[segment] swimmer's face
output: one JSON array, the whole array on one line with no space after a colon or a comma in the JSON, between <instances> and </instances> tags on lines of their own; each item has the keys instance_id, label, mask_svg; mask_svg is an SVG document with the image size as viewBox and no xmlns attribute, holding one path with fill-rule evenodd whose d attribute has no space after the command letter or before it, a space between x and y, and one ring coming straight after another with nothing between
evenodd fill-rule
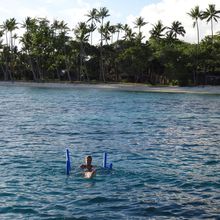
<instances>
[{"instance_id":1,"label":"swimmer's face","mask_svg":"<svg viewBox=\"0 0 220 220\"><path fill-rule=\"evenodd\" d=\"M87 165L91 165L92 161L92 157L90 156L89 156L85 158L85 162Z\"/></svg>"}]
</instances>

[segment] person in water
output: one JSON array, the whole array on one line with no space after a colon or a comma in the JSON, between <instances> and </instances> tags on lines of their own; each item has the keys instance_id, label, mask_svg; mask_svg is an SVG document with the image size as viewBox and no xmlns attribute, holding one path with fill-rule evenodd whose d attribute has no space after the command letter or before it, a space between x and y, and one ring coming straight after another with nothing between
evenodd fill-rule
<instances>
[{"instance_id":1,"label":"person in water","mask_svg":"<svg viewBox=\"0 0 220 220\"><path fill-rule=\"evenodd\" d=\"M79 167L83 169L84 169L84 174L85 178L91 178L96 174L96 170L95 170L93 165L92 164L92 156L89 156L85 157L85 164L83 164Z\"/></svg>"}]
</instances>

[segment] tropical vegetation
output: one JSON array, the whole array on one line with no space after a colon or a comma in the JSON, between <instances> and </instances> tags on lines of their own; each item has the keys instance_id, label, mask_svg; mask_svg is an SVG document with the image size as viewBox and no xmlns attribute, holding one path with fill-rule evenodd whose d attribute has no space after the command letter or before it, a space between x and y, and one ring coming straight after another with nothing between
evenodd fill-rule
<instances>
[{"instance_id":1,"label":"tropical vegetation","mask_svg":"<svg viewBox=\"0 0 220 220\"><path fill-rule=\"evenodd\" d=\"M115 25L106 20L110 15L109 10L104 7L97 9L94 8L87 13L87 22L80 22L73 30L63 21L54 20L52 23L46 18L34 18L28 17L20 24L13 18L8 19L2 23L0 31L0 80L9 81L20 80L40 82L50 81L107 82L129 82L155 84L189 85L208 84L220 84L220 32L214 30L213 22L218 22L220 15L220 11L215 8L215 5L208 5L207 10L201 11L198 5L193 8L187 13L192 19L193 23L193 27L196 27L197 40L196 44L186 42L179 39L180 36L184 37L186 32L185 29L180 21L173 21L168 27L163 25L163 22L159 20L156 24L151 25L141 17L136 18L134 30L127 24L123 24L119 23ZM211 34L200 40L199 20L201 20L211 24ZM149 39L144 36L142 29L146 25L152 26ZM94 44L94 32L98 32L100 37L98 43ZM18 37L18 31L24 33Z\"/></svg>"}]
</instances>

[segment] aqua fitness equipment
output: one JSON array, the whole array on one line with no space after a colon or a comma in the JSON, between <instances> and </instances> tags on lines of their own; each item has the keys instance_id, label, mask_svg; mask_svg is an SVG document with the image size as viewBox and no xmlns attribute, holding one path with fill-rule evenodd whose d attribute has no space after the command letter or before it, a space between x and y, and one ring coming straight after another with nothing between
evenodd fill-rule
<instances>
[{"instance_id":1,"label":"aqua fitness equipment","mask_svg":"<svg viewBox=\"0 0 220 220\"><path fill-rule=\"evenodd\" d=\"M70 175L71 167L70 154L69 149L66 149L66 174L69 175ZM107 153L105 153L107 152L103 153L103 168L111 170L113 166L113 165L112 163L108 164L107 161Z\"/></svg>"},{"instance_id":2,"label":"aqua fitness equipment","mask_svg":"<svg viewBox=\"0 0 220 220\"><path fill-rule=\"evenodd\" d=\"M71 166L70 157L69 153L69 149L66 149L66 174L69 175L70 174Z\"/></svg>"},{"instance_id":3,"label":"aqua fitness equipment","mask_svg":"<svg viewBox=\"0 0 220 220\"><path fill-rule=\"evenodd\" d=\"M103 168L108 169L110 169L111 170L113 165L112 164L111 162L108 166L107 161L107 153L105 153L107 152L103 153Z\"/></svg>"}]
</instances>

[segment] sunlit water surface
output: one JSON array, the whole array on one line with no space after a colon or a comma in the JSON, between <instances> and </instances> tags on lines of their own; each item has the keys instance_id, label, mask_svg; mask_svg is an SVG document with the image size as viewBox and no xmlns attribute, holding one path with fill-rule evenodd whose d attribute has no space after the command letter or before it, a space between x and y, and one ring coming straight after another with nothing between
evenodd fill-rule
<instances>
[{"instance_id":1,"label":"sunlit water surface","mask_svg":"<svg viewBox=\"0 0 220 220\"><path fill-rule=\"evenodd\" d=\"M96 89L48 89L25 87L12 87L0 86L0 219L170 219L194 219L202 218L219 219L220 211L220 96L214 95L204 95L182 94L127 92ZM93 155L93 162L97 167L97 176L91 180L84 179L78 166L84 161L84 156L89 154ZM65 150L68 146L70 150L73 169L69 178L65 174ZM102 152L108 152L114 169L110 172L102 169Z\"/></svg>"}]
</instances>

